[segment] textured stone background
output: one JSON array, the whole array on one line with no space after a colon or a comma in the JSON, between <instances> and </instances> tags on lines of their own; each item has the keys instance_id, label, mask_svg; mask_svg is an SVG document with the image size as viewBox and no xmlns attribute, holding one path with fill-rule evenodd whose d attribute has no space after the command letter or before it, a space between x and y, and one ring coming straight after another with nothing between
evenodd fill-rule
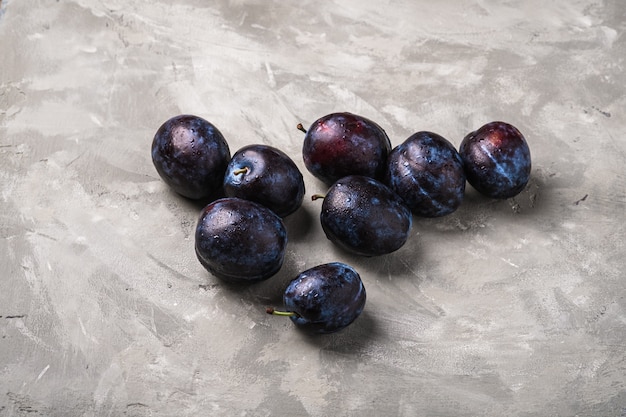
<instances>
[{"instance_id":1,"label":"textured stone background","mask_svg":"<svg viewBox=\"0 0 626 417\"><path fill-rule=\"evenodd\" d=\"M193 0L2 0L0 12L0 416L575 416L626 416L626 325L624 220L626 212L626 4L621 0L420 1L386 0L331 1ZM517 126L527 137L533 157L532 181L523 193L510 201L487 201L469 187L465 203L453 216L431 220L416 219L409 243L398 252L376 259L355 258L336 249L325 239L318 220L319 202L306 201L301 210L287 219L290 241L284 269L269 281L243 289L227 287L201 268L193 251L193 232L201 204L185 201L166 189L152 165L149 150L154 132L165 119L180 113L195 113L217 124L234 151L246 144L264 142L290 153L305 175L308 196L325 188L305 170L300 153L303 135L294 127L334 111L350 111L372 118L385 128L395 146L417 130L432 130L458 145L465 134L492 120L505 120ZM369 294L364 315L345 331L325 337L309 337L297 331L288 320L265 315L266 305L280 305L282 289L300 270L335 259L348 262L360 270Z\"/></svg>"}]
</instances>

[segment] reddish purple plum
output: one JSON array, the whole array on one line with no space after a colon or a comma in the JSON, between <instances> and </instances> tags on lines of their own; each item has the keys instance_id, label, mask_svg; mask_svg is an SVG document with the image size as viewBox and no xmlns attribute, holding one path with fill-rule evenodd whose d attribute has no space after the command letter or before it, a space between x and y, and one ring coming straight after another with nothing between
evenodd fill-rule
<instances>
[{"instance_id":1,"label":"reddish purple plum","mask_svg":"<svg viewBox=\"0 0 626 417\"><path fill-rule=\"evenodd\" d=\"M309 172L329 186L341 178L350 175L362 175L381 180L385 173L388 154L391 149L391 143L385 131L376 123L364 117L346 112L328 114L316 120L306 132L302 152L305 165Z\"/></svg>"},{"instance_id":2,"label":"reddish purple plum","mask_svg":"<svg viewBox=\"0 0 626 417\"><path fill-rule=\"evenodd\" d=\"M497 121L487 124L468 134L460 144L459 152L462 159L469 184L485 196L496 199L505 199L513 197L520 193L526 186L529 180L531 171L531 158L529 146L525 138L517 128L505 122Z\"/></svg>"}]
</instances>

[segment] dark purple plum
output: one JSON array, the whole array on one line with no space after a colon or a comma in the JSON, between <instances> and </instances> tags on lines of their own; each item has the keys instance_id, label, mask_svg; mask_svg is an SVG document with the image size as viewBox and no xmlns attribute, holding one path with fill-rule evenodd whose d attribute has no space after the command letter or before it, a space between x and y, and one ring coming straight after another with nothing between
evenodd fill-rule
<instances>
[{"instance_id":1,"label":"dark purple plum","mask_svg":"<svg viewBox=\"0 0 626 417\"><path fill-rule=\"evenodd\" d=\"M213 194L221 188L225 170L230 158L229 146L221 133L214 125L202 118L192 115L178 115L167 120L157 131L153 139L151 152L153 163L158 173L165 183L180 195L193 199L200 199Z\"/></svg>"},{"instance_id":2,"label":"dark purple plum","mask_svg":"<svg viewBox=\"0 0 626 417\"><path fill-rule=\"evenodd\" d=\"M234 282L253 282L268 279L279 271L283 263L287 241L287 232L281 218L268 208L260 204L247 200L236 198L221 198L207 205L202 211L195 231L195 250L200 263L211 273L222 280Z\"/></svg>"},{"instance_id":3,"label":"dark purple plum","mask_svg":"<svg viewBox=\"0 0 626 417\"><path fill-rule=\"evenodd\" d=\"M454 212L462 203L465 190L466 178L461 158L455 147L446 139L435 133L422 131L415 133L391 151L388 161L388 168L385 183L403 199L415 215L425 217L440 217Z\"/></svg>"},{"instance_id":4,"label":"dark purple plum","mask_svg":"<svg viewBox=\"0 0 626 417\"><path fill-rule=\"evenodd\" d=\"M520 131L516 127L504 122L496 121L487 124L468 134L460 144L459 152L463 162L468 182L483 195L496 199L504 199L513 197L521 192L529 181L531 170L531 159L530 150L526 140Z\"/></svg>"},{"instance_id":5,"label":"dark purple plum","mask_svg":"<svg viewBox=\"0 0 626 417\"><path fill-rule=\"evenodd\" d=\"M234 154L228 165L224 179L224 192L227 197L237 197L257 202L269 208L281 217L285 217L294 212L301 206L305 190L305 186L302 174L292 159L282 151L271 146L260 144L244 146Z\"/></svg>"},{"instance_id":6,"label":"dark purple plum","mask_svg":"<svg viewBox=\"0 0 626 417\"><path fill-rule=\"evenodd\" d=\"M404 245L408 238L412 224L412 216L410 210L398 195L385 185L377 180L368 177L357 175L351 175L343 178L333 184L324 197L320 215L320 221L327 238L336 245L352 253L365 256L375 256L387 254L395 251Z\"/></svg>"},{"instance_id":7,"label":"dark purple plum","mask_svg":"<svg viewBox=\"0 0 626 417\"><path fill-rule=\"evenodd\" d=\"M391 143L386 133L378 124L364 117L346 112L329 114L316 120L306 132L302 152L305 165L311 174L329 185L345 176L352 175L362 175L381 180L385 174L387 157L391 149Z\"/></svg>"},{"instance_id":8,"label":"dark purple plum","mask_svg":"<svg viewBox=\"0 0 626 417\"><path fill-rule=\"evenodd\" d=\"M267 312L271 314L289 316L293 322L301 329L314 333L332 333L345 328L356 320L363 311L366 301L366 291L360 276L354 268L346 264L338 262L334 262L316 266L301 273L288 284L283 296L283 300L286 311L277 311L270 307Z\"/></svg>"}]
</instances>

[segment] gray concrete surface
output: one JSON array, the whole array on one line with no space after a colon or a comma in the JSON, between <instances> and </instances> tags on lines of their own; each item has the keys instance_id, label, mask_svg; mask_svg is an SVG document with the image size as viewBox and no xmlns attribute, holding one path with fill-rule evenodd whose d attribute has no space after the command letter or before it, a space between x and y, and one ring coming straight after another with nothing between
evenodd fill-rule
<instances>
[{"instance_id":1,"label":"gray concrete surface","mask_svg":"<svg viewBox=\"0 0 626 417\"><path fill-rule=\"evenodd\" d=\"M626 185L626 3L620 0L304 1L1 0L0 17L0 416L626 416L626 303L624 290ZM470 189L459 211L442 219L416 219L409 242L399 252L377 259L358 258L338 251L325 238L318 221L319 202L309 201L287 220L290 240L284 269L268 282L240 289L224 285L202 269L193 252L193 231L201 205L182 200L167 189L152 166L149 150L154 133L163 120L180 113L193 113L211 120L224 133L233 151L251 142L273 144L290 154L304 172L308 196L325 188L305 171L300 152L303 135L295 128L333 111L351 111L374 119L386 129L395 146L417 130L433 130L458 145L466 133L493 119L514 123L527 137L533 157L532 181L523 193L510 201L490 201ZM280 304L282 289L300 270L335 259L348 262L361 272L369 295L364 315L345 331L325 337L309 337L295 330L288 320L265 315L265 306Z\"/></svg>"}]
</instances>

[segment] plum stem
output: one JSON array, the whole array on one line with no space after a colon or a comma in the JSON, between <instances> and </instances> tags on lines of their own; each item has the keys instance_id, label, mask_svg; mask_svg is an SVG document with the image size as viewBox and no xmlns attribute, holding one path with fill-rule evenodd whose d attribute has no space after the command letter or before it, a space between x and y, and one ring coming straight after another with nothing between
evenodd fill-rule
<instances>
[{"instance_id":1,"label":"plum stem","mask_svg":"<svg viewBox=\"0 0 626 417\"><path fill-rule=\"evenodd\" d=\"M244 167L239 169L238 169L232 172L234 176L235 175L246 174L249 172L249 168L248 167Z\"/></svg>"},{"instance_id":2,"label":"plum stem","mask_svg":"<svg viewBox=\"0 0 626 417\"><path fill-rule=\"evenodd\" d=\"M307 131L303 126L302 123L298 123L296 127L297 127L297 129L305 133L306 135Z\"/></svg>"},{"instance_id":3,"label":"plum stem","mask_svg":"<svg viewBox=\"0 0 626 417\"><path fill-rule=\"evenodd\" d=\"M292 317L299 317L299 314L295 312L284 311L280 311L276 310L272 307L268 307L266 310L267 314L279 316Z\"/></svg>"},{"instance_id":4,"label":"plum stem","mask_svg":"<svg viewBox=\"0 0 626 417\"><path fill-rule=\"evenodd\" d=\"M314 194L311 196L311 200L314 201L320 199L324 199L325 197L325 195L321 194Z\"/></svg>"}]
</instances>

